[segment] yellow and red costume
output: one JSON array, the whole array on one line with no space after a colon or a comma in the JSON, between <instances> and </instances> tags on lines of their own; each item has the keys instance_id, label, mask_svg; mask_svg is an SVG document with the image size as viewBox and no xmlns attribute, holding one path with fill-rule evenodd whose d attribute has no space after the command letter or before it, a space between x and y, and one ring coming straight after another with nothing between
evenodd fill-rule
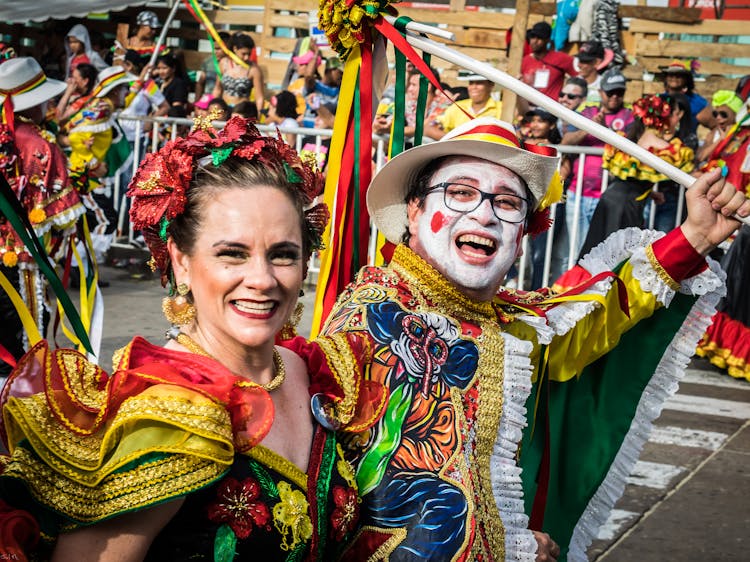
<instances>
[{"instance_id":1,"label":"yellow and red costume","mask_svg":"<svg viewBox=\"0 0 750 562\"><path fill-rule=\"evenodd\" d=\"M346 333L365 338L373 349L373 360L362 372L363 378L388 388L387 410L374 426L346 441L346 449L355 466L362 500L360 532L344 556L344 560L385 559L398 562L417 556L427 560L535 560L536 543L528 527L549 532L571 559L580 558L614 502L611 490L621 488L644 442L646 431L688 361L693 348L684 342L697 341L714 308L722 282L677 230L668 235L631 229L614 235L580 263L580 273L589 282L561 298L549 293L500 293L493 302L471 301L406 246L398 246L388 267L365 267L339 299L322 334ZM635 332L651 339L642 363L625 372L617 354L632 353ZM702 295L697 300L675 292Z\"/></svg>"}]
</instances>

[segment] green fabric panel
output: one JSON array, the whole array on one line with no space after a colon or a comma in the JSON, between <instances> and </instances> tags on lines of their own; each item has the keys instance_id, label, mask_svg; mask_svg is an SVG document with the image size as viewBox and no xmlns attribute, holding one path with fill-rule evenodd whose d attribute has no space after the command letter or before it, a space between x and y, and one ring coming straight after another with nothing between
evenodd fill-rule
<instances>
[{"instance_id":1,"label":"green fabric panel","mask_svg":"<svg viewBox=\"0 0 750 562\"><path fill-rule=\"evenodd\" d=\"M662 308L623 335L618 345L605 356L587 367L579 378L563 383L555 382L549 383L550 432L552 437L550 452L550 478L543 530L562 546L559 561L566 560L567 548L574 528L589 501L604 479L627 433L644 389L650 380L667 347L684 321L695 301L694 297L677 294L668 309ZM545 403L541 400L534 435L530 437L531 419L525 432L520 459L527 513L531 513L546 430L544 417ZM537 387L526 404L532 413Z\"/></svg>"}]
</instances>

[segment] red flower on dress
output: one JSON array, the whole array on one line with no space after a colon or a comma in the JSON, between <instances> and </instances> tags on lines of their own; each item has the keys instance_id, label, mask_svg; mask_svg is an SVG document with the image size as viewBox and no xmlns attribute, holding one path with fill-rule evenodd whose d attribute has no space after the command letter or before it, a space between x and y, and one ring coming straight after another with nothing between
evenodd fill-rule
<instances>
[{"instance_id":1,"label":"red flower on dress","mask_svg":"<svg viewBox=\"0 0 750 562\"><path fill-rule=\"evenodd\" d=\"M334 539L338 541L342 541L348 532L353 529L359 517L359 500L356 490L349 487L335 486L333 492L333 496L335 507L331 517L332 528L331 533Z\"/></svg>"},{"instance_id":2,"label":"red flower on dress","mask_svg":"<svg viewBox=\"0 0 750 562\"><path fill-rule=\"evenodd\" d=\"M248 538L254 527L262 527L267 525L270 519L270 512L266 504L259 500L261 488L259 482L252 478L247 478L240 482L232 477L227 477L223 481L217 493L217 500L208 507L208 517L211 522L228 524L239 540Z\"/></svg>"}]
</instances>

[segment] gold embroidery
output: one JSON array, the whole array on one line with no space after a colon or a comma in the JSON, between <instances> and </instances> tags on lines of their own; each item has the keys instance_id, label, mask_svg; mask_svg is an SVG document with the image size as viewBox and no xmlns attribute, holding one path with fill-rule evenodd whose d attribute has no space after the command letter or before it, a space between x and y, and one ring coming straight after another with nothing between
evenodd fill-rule
<instances>
[{"instance_id":1,"label":"gold embroidery","mask_svg":"<svg viewBox=\"0 0 750 562\"><path fill-rule=\"evenodd\" d=\"M89 409L100 409L104 403L107 395L106 391L98 390L106 376L102 370L95 364L85 360L79 353L61 349L55 353L64 384L69 396Z\"/></svg>"},{"instance_id":2,"label":"gold embroidery","mask_svg":"<svg viewBox=\"0 0 750 562\"><path fill-rule=\"evenodd\" d=\"M269 467L277 472L287 479L293 482L306 493L307 491L307 475L293 463L269 448L261 445L257 445L245 453L247 455L264 465Z\"/></svg>"},{"instance_id":3,"label":"gold embroidery","mask_svg":"<svg viewBox=\"0 0 750 562\"><path fill-rule=\"evenodd\" d=\"M324 352L327 364L337 382L344 392L344 397L339 403L335 405L336 417L342 425L348 424L354 416L358 391L359 373L359 367L345 334L340 332L335 334L319 338L316 341Z\"/></svg>"},{"instance_id":4,"label":"gold embroidery","mask_svg":"<svg viewBox=\"0 0 750 562\"><path fill-rule=\"evenodd\" d=\"M648 245L645 249L646 255L651 265L661 280L671 288L675 292L680 289L680 284L673 279L658 260L654 254L652 245Z\"/></svg>"},{"instance_id":5,"label":"gold embroidery","mask_svg":"<svg viewBox=\"0 0 750 562\"><path fill-rule=\"evenodd\" d=\"M362 526L358 531L354 539L350 544L355 545L362 534L373 531L381 535L392 535L386 541L367 558L367 562L382 562L388 559L390 554L392 554L398 546L407 537L407 532L405 528L383 528L372 526Z\"/></svg>"},{"instance_id":6,"label":"gold embroidery","mask_svg":"<svg viewBox=\"0 0 750 562\"><path fill-rule=\"evenodd\" d=\"M154 171L148 178L137 183L137 187L143 191L152 191L160 186L160 174L158 171Z\"/></svg>"},{"instance_id":7,"label":"gold embroidery","mask_svg":"<svg viewBox=\"0 0 750 562\"><path fill-rule=\"evenodd\" d=\"M281 535L282 539L280 546L281 550L288 551L294 550L297 545L307 541L312 537L313 527L308 512L309 505L304 493L297 490L293 490L288 482L282 481L278 485L279 496L280 500L273 508L274 525Z\"/></svg>"},{"instance_id":8,"label":"gold embroidery","mask_svg":"<svg viewBox=\"0 0 750 562\"><path fill-rule=\"evenodd\" d=\"M163 447L154 449L136 448L127 455L117 456L115 467L112 453L123 440L122 428L126 426L131 433L138 429L137 422L170 424L176 431L182 430L212 442L211 446L213 454L228 464L233 456L231 427L228 413L221 405L210 403L198 405L186 399L148 396L136 396L125 401L106 431L84 436L70 432L61 427L54 416L47 407L46 399L42 393L23 399L11 398L6 406L11 422L8 428L10 440L14 443L25 437L34 449L54 470L71 479L92 486L108 472L155 450L164 451ZM190 446L201 447L199 443L184 440L173 452L191 454ZM204 446L201 451L205 456L208 452Z\"/></svg>"},{"instance_id":9,"label":"gold embroidery","mask_svg":"<svg viewBox=\"0 0 750 562\"><path fill-rule=\"evenodd\" d=\"M80 522L91 523L119 514L156 504L162 501L189 493L211 483L223 475L228 466L194 456L173 456L137 466L133 469L109 475L94 487L83 485L63 477L24 448L18 448L4 475L25 480L36 500L50 508Z\"/></svg>"}]
</instances>

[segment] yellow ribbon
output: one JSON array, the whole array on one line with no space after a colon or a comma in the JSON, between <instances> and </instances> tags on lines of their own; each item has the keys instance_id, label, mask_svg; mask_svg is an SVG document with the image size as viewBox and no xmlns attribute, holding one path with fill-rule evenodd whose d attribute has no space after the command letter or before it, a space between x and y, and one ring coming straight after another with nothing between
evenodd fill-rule
<instances>
[{"instance_id":1,"label":"yellow ribbon","mask_svg":"<svg viewBox=\"0 0 750 562\"><path fill-rule=\"evenodd\" d=\"M31 313L18 292L3 273L0 270L0 285L9 297L21 320L23 326L28 338L30 346L36 345L42 338L39 329Z\"/></svg>"}]
</instances>

